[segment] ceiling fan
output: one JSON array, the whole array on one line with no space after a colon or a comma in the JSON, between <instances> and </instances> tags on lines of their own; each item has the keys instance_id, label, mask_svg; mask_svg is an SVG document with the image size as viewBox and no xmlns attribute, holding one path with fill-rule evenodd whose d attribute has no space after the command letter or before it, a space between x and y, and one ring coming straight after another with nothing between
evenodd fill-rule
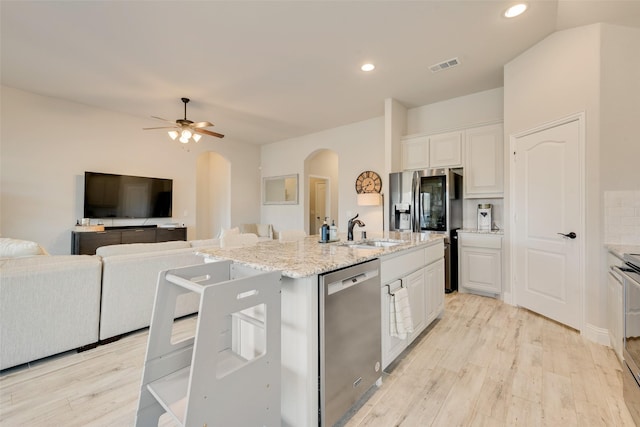
<instances>
[{"instance_id":1,"label":"ceiling fan","mask_svg":"<svg viewBox=\"0 0 640 427\"><path fill-rule=\"evenodd\" d=\"M188 98L180 98L184 104L185 115L184 119L177 119L175 122L154 116L151 117L174 125L168 126L148 128L143 128L143 130L168 129L175 129L168 132L169 136L174 140L179 137L179 141L186 144L191 138L196 142L198 142L202 135L208 135L220 138L224 138L223 134L218 133L204 129L204 128L214 126L213 124L207 121L199 122L194 122L187 119L186 114L187 103L191 100Z\"/></svg>"}]
</instances>

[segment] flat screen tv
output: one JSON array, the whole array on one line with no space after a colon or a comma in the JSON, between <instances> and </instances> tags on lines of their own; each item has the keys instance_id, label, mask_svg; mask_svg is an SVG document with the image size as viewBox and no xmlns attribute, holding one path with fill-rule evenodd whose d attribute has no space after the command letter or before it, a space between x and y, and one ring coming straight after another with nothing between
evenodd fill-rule
<instances>
[{"instance_id":1,"label":"flat screen tv","mask_svg":"<svg viewBox=\"0 0 640 427\"><path fill-rule=\"evenodd\" d=\"M132 176L92 172L85 172L84 201L84 218L163 218L172 216L172 179L167 179Z\"/></svg>"}]
</instances>

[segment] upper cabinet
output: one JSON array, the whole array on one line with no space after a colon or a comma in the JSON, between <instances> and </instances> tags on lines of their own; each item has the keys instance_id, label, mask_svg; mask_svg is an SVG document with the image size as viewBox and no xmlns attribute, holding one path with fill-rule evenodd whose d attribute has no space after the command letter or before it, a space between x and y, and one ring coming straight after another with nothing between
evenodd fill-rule
<instances>
[{"instance_id":1,"label":"upper cabinet","mask_svg":"<svg viewBox=\"0 0 640 427\"><path fill-rule=\"evenodd\" d=\"M462 159L463 131L457 131L442 134L409 136L402 139L402 152L403 170L451 167L462 167Z\"/></svg>"},{"instance_id":2,"label":"upper cabinet","mask_svg":"<svg viewBox=\"0 0 640 427\"><path fill-rule=\"evenodd\" d=\"M429 155L430 159L429 166L431 168L456 167L462 167L462 155L463 131L457 131L448 133L429 136Z\"/></svg>"},{"instance_id":3,"label":"upper cabinet","mask_svg":"<svg viewBox=\"0 0 640 427\"><path fill-rule=\"evenodd\" d=\"M403 170L464 167L464 198L503 198L504 160L503 125L499 123L434 135L415 135L402 137L402 162Z\"/></svg>"},{"instance_id":4,"label":"upper cabinet","mask_svg":"<svg viewBox=\"0 0 640 427\"><path fill-rule=\"evenodd\" d=\"M422 169L429 168L429 136L414 136L412 137L407 137L402 139L402 162L403 170L418 169Z\"/></svg>"},{"instance_id":5,"label":"upper cabinet","mask_svg":"<svg viewBox=\"0 0 640 427\"><path fill-rule=\"evenodd\" d=\"M465 152L464 175L464 198L480 198L503 197L504 156L503 129L503 124L495 124L465 130Z\"/></svg>"}]
</instances>

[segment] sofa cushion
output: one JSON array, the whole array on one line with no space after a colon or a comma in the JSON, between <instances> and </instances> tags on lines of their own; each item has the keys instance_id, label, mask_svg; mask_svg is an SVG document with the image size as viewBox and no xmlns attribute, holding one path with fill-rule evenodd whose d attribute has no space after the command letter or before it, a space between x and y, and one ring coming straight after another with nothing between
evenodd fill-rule
<instances>
[{"instance_id":1,"label":"sofa cushion","mask_svg":"<svg viewBox=\"0 0 640 427\"><path fill-rule=\"evenodd\" d=\"M0 258L10 258L40 255L49 255L38 243L30 241L8 238L0 238Z\"/></svg>"},{"instance_id":2,"label":"sofa cushion","mask_svg":"<svg viewBox=\"0 0 640 427\"><path fill-rule=\"evenodd\" d=\"M105 246L100 247L96 250L96 254L103 257L118 255L134 254L141 253L163 251L176 249L189 248L191 247L190 243L186 241L168 241L170 242L150 243L141 243L125 244Z\"/></svg>"},{"instance_id":3,"label":"sofa cushion","mask_svg":"<svg viewBox=\"0 0 640 427\"><path fill-rule=\"evenodd\" d=\"M257 232L258 237L266 237L271 238L273 237L271 224L256 224Z\"/></svg>"},{"instance_id":4,"label":"sofa cushion","mask_svg":"<svg viewBox=\"0 0 640 427\"><path fill-rule=\"evenodd\" d=\"M229 235L240 234L240 230L239 227L233 227L235 228L228 229L222 228L220 233L219 238L221 238L225 236L225 235Z\"/></svg>"}]
</instances>

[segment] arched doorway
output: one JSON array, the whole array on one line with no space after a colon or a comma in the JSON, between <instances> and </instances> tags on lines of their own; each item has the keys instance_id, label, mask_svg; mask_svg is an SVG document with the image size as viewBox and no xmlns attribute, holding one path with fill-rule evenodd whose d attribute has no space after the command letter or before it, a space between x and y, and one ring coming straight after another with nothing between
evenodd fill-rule
<instances>
[{"instance_id":1,"label":"arched doorway","mask_svg":"<svg viewBox=\"0 0 640 427\"><path fill-rule=\"evenodd\" d=\"M338 205L338 182L339 168L338 155L334 151L327 149L321 149L312 153L305 159L304 168L305 195L304 224L309 235L313 235L318 234L318 229L325 217L329 217L329 223L334 219L337 226L339 226Z\"/></svg>"},{"instance_id":2,"label":"arched doorway","mask_svg":"<svg viewBox=\"0 0 640 427\"><path fill-rule=\"evenodd\" d=\"M198 156L196 169L196 239L203 239L213 238L218 235L222 227L230 228L230 186L231 166L229 160L215 152L205 152Z\"/></svg>"}]
</instances>

